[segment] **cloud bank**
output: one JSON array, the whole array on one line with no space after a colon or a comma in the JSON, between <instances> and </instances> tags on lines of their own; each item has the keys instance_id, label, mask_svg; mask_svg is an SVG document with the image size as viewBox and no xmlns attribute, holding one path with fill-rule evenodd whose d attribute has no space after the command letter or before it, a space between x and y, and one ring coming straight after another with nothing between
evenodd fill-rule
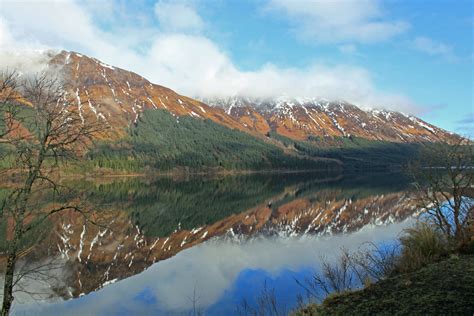
<instances>
[{"instance_id":1,"label":"cloud bank","mask_svg":"<svg viewBox=\"0 0 474 316\"><path fill-rule=\"evenodd\" d=\"M10 63L11 51L42 48L74 50L102 60L110 64L139 73L151 81L171 88L185 95L203 97L244 95L254 97L271 97L283 95L295 97L320 97L331 99L345 100L364 107L380 107L414 113L418 112L419 107L405 95L378 90L370 72L360 66L342 64L310 63L303 68L281 67L271 63L267 63L252 71L243 71L236 66L227 53L222 50L217 43L204 35L205 24L192 2L174 2L161 0L157 2L151 15L138 21L115 19L109 15L121 16L116 11L108 12L101 21L95 7L69 0L46 2L31 1L24 2L4 1L0 17L0 49L3 53L0 66ZM308 11L307 21L319 20L321 25L328 25L336 38L349 38L362 41L378 40L382 33L385 38L394 35L402 30L397 22L380 22L381 11L374 1L347 2L352 9L341 14L317 1L313 3L316 9ZM301 2L284 2L271 0L269 5L285 7L291 16L302 14L306 9ZM324 19L331 14L335 20L330 23ZM355 33L343 31L352 27ZM10 51L10 57L6 58L4 51ZM147 18L154 23L143 22Z\"/></svg>"},{"instance_id":2,"label":"cloud bank","mask_svg":"<svg viewBox=\"0 0 474 316\"><path fill-rule=\"evenodd\" d=\"M378 0L346 0L330 1L324 0L302 1L271 0L268 5L268 9L283 12L292 23L294 28L294 32L303 38L320 42L328 42L333 43L351 41L355 42L368 43L383 41L402 33L406 31L410 26L406 21L388 20L384 17L384 13Z\"/></svg>"}]
</instances>

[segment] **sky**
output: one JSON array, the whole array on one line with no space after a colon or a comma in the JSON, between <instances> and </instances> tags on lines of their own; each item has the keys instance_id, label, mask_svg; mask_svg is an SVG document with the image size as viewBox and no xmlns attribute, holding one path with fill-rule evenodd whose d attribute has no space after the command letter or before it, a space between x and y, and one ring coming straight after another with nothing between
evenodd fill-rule
<instances>
[{"instance_id":1,"label":"sky","mask_svg":"<svg viewBox=\"0 0 474 316\"><path fill-rule=\"evenodd\" d=\"M76 51L139 74L155 83L169 87L182 94L196 97L231 96L272 97L285 95L292 97L313 97L347 101L365 108L383 108L416 115L442 128L468 136L474 137L474 66L474 1L470 0L292 0L134 0L60 0L56 1L36 0L0 0L0 67L16 65L19 56L30 56L29 66L32 70L37 56L26 52L51 49Z\"/></svg>"}]
</instances>

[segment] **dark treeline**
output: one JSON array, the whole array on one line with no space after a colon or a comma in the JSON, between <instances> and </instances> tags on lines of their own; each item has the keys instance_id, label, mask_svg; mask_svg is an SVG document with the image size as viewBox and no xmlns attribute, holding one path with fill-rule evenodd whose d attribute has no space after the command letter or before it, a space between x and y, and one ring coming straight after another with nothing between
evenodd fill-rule
<instances>
[{"instance_id":1,"label":"dark treeline","mask_svg":"<svg viewBox=\"0 0 474 316\"><path fill-rule=\"evenodd\" d=\"M129 127L126 136L116 141L105 140L98 142L88 154L86 159L74 165L78 172L89 171L98 168L117 170L128 172L142 172L148 169L166 171L181 169L196 171L225 170L339 170L343 168L347 171L370 170L385 171L399 169L418 157L425 144L415 143L397 143L371 140L355 137L311 137L304 141L293 140L273 132L269 133L267 141L237 130L230 129L212 121L186 116L175 116L164 110L147 110L136 123ZM0 168L7 168L12 164L7 154L0 164ZM9 150L4 146L0 146L0 151ZM285 153L282 148L289 148Z\"/></svg>"},{"instance_id":2,"label":"dark treeline","mask_svg":"<svg viewBox=\"0 0 474 316\"><path fill-rule=\"evenodd\" d=\"M276 133L271 133L270 136L282 142L285 146L294 148L299 152L305 155L315 157L323 157L337 159L343 162L346 170L389 170L395 168L403 167L418 156L424 145L419 143L398 143L375 140L370 140L358 137L310 137L305 141L297 141L283 136Z\"/></svg>"},{"instance_id":3,"label":"dark treeline","mask_svg":"<svg viewBox=\"0 0 474 316\"><path fill-rule=\"evenodd\" d=\"M341 169L340 165L330 160L319 160L316 158L328 158L341 161L345 170L374 170L385 171L402 167L417 157L424 144L416 143L397 143L371 140L355 137L311 137L305 141L297 141L272 132L267 135L269 143L241 131L233 130L211 121L185 116L177 117L164 110L149 110L144 113L135 125L129 127L129 135L126 139L113 143L108 142L100 144L89 155L90 160L88 163L95 167L137 171L147 167L160 170L170 170L182 167L194 170L205 170L211 168L219 168L228 170L313 169ZM279 143L296 153L290 156L274 143Z\"/></svg>"},{"instance_id":4,"label":"dark treeline","mask_svg":"<svg viewBox=\"0 0 474 316\"><path fill-rule=\"evenodd\" d=\"M339 164L329 161L317 161L309 157L305 158L285 154L282 149L246 133L228 128L211 121L194 118L190 116L183 116L177 117L164 110L151 110L145 112L136 124L129 128L129 136L123 140L113 143L103 143L98 145L97 149L89 153L90 162L95 167L131 170L138 170L146 166L160 170L171 170L178 167L185 167L195 170L204 170L208 168L219 168L228 170L243 169L251 170L290 169L337 169Z\"/></svg>"}]
</instances>

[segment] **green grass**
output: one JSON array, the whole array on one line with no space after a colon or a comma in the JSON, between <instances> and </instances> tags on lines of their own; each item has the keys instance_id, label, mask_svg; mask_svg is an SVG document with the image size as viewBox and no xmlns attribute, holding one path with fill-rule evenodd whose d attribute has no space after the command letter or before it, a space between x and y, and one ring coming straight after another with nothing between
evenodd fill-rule
<instances>
[{"instance_id":1,"label":"green grass","mask_svg":"<svg viewBox=\"0 0 474 316\"><path fill-rule=\"evenodd\" d=\"M414 272L397 275L375 283L360 291L346 293L328 298L320 305L312 305L296 312L295 315L399 315L472 315L474 311L474 255L463 255L461 256L453 256L442 261L430 264Z\"/></svg>"}]
</instances>

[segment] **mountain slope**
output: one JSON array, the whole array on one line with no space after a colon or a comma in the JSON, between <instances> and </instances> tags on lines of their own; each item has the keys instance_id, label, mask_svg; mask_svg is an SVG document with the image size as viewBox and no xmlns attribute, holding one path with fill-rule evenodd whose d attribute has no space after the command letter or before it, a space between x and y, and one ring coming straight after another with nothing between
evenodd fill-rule
<instances>
[{"instance_id":1,"label":"mountain slope","mask_svg":"<svg viewBox=\"0 0 474 316\"><path fill-rule=\"evenodd\" d=\"M125 163L138 165L138 169L145 166L161 170L174 170L178 168L190 168L194 171L227 170L253 170L328 169L337 170L341 169L341 163L337 159L311 157L307 155L300 157L293 153L288 155L280 148L268 142L238 130L233 130L209 120L200 119L190 116L174 116L165 110L158 109L154 110L145 110L142 115L130 129L128 135L120 140L112 142L105 142L89 153L94 167L106 167L114 169L122 169ZM124 166L129 170L130 166Z\"/></svg>"},{"instance_id":2,"label":"mountain slope","mask_svg":"<svg viewBox=\"0 0 474 316\"><path fill-rule=\"evenodd\" d=\"M63 51L58 54L50 52L46 70L53 76L58 76L69 102L72 111L77 111L83 121L98 119L111 127L112 132L105 137L101 134L88 156L89 161L81 161L78 172L90 171L89 167L114 169L112 172L143 171L146 166L155 169L176 171L183 168L195 171L216 171L242 169L252 170L299 169L340 169L341 163L333 159L310 157L299 157L294 153L285 153L282 145L265 137L247 128L220 109L211 107L190 98L182 96L167 88L153 84L136 74L105 64L100 61L77 53Z\"/></svg>"},{"instance_id":3,"label":"mountain slope","mask_svg":"<svg viewBox=\"0 0 474 316\"><path fill-rule=\"evenodd\" d=\"M96 59L88 57L78 53L63 51L51 57L50 67L58 70L64 84L64 88L77 100L77 105L80 112L92 112L96 116L106 120L116 131L121 132L132 123L136 122L143 111L147 109L164 109L175 115L188 115L198 118L208 119L230 128L239 129L244 129L241 124L225 113L222 109L210 107L196 100L180 95L168 88L159 85L153 84L144 78L132 72L108 65Z\"/></svg>"},{"instance_id":4,"label":"mountain slope","mask_svg":"<svg viewBox=\"0 0 474 316\"><path fill-rule=\"evenodd\" d=\"M312 137L349 137L353 136L373 140L379 140L395 142L449 142L456 141L459 137L413 116L405 115L399 112L380 110L369 110L365 111L354 105L344 102L333 102L319 99L303 98L289 98L283 97L272 99L256 99L240 97L226 98L203 99L203 101L213 106L225 109L227 113L248 127L261 133L266 133L271 130L281 135L297 140L306 140Z\"/></svg>"},{"instance_id":5,"label":"mountain slope","mask_svg":"<svg viewBox=\"0 0 474 316\"><path fill-rule=\"evenodd\" d=\"M415 117L388 111L365 111L349 103L309 99L279 98L266 100L237 97L233 98L196 100L179 94L168 88L154 84L134 73L105 64L98 60L78 53L63 51L59 53L49 52L48 68L59 76L74 108L84 120L100 119L110 126L113 132L109 138L101 140L100 146L91 153L92 167L106 167L138 171L147 166L164 170L171 170L181 167L205 170L210 168L259 170L264 169L325 169L329 167L339 168L342 162L355 168L380 167L403 164L414 157L418 151L420 143L433 142L449 143L457 141L460 137L429 124Z\"/></svg>"},{"instance_id":6,"label":"mountain slope","mask_svg":"<svg viewBox=\"0 0 474 316\"><path fill-rule=\"evenodd\" d=\"M92 112L98 117L105 118L117 131L137 121L141 113L146 109L164 109L177 116L185 115L210 120L230 128L245 131L251 134L261 136L273 131L283 136L298 140L306 140L311 137L358 137L373 140L380 140L394 142L452 142L458 140L458 136L430 124L418 118L393 111L377 110L363 110L356 106L345 102L333 102L321 99L280 97L272 99L257 99L238 97L202 99L202 102L179 94L168 88L154 84L134 73L108 65L96 59L72 52L63 51L51 57L50 65L59 69L66 89L77 101L80 111Z\"/></svg>"}]
</instances>

